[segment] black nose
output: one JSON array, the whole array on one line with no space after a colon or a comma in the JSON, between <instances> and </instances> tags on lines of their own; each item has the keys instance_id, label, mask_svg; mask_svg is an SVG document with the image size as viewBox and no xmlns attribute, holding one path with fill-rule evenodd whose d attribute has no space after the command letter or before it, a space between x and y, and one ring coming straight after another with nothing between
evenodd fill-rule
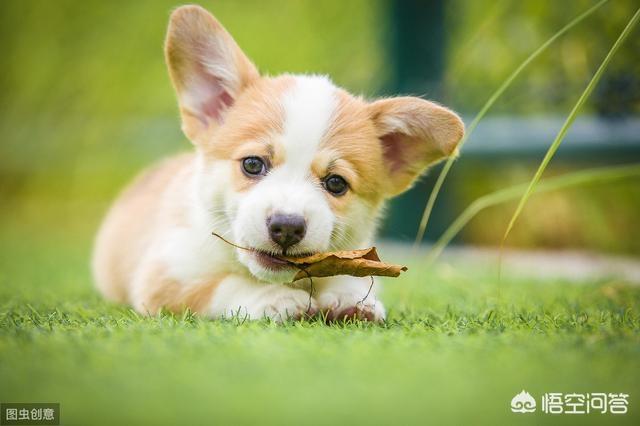
<instances>
[{"instance_id":1,"label":"black nose","mask_svg":"<svg viewBox=\"0 0 640 426\"><path fill-rule=\"evenodd\" d=\"M274 214L267 219L267 225L271 239L280 246L281 246L284 252L290 247L300 242L304 237L306 233L306 223L304 217L299 215L287 214Z\"/></svg>"}]
</instances>

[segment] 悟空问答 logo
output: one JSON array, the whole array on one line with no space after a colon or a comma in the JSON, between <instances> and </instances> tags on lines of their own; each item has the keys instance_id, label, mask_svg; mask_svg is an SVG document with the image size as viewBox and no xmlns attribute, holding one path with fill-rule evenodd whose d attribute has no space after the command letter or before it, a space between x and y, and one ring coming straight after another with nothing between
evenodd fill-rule
<instances>
[{"instance_id":1,"label":"\u609f\u7a7a\u95ee\u7b54 logo","mask_svg":"<svg viewBox=\"0 0 640 426\"><path fill-rule=\"evenodd\" d=\"M517 413L528 413L535 412L536 408L536 402L534 398L530 394L524 390L513 397L511 401L511 411Z\"/></svg>"}]
</instances>

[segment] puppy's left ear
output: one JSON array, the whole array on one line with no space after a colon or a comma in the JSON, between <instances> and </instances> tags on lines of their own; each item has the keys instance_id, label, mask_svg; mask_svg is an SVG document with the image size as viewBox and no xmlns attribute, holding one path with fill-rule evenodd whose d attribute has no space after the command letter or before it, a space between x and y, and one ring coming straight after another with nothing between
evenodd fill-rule
<instances>
[{"instance_id":1,"label":"puppy's left ear","mask_svg":"<svg viewBox=\"0 0 640 426\"><path fill-rule=\"evenodd\" d=\"M165 45L165 56L172 82L177 93L182 119L182 128L187 137L194 143L208 130L217 126L223 121L226 110L232 106L241 92L259 76L257 69L245 55L228 32L209 12L199 6L191 5L177 8L171 15Z\"/></svg>"},{"instance_id":2,"label":"puppy's left ear","mask_svg":"<svg viewBox=\"0 0 640 426\"><path fill-rule=\"evenodd\" d=\"M455 153L457 146L464 134L464 124L458 115L448 109L431 102L416 97L399 97L375 101L369 105L370 115L376 127L379 139L382 145L389 185L386 192L388 196L395 196L409 189L417 177L423 173L428 166Z\"/></svg>"}]
</instances>

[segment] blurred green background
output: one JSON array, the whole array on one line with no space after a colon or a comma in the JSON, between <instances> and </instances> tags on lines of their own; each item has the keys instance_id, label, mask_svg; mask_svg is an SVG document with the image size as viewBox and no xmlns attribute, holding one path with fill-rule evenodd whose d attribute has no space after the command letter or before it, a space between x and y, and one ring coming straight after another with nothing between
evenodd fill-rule
<instances>
[{"instance_id":1,"label":"blurred green background","mask_svg":"<svg viewBox=\"0 0 640 426\"><path fill-rule=\"evenodd\" d=\"M26 239L35 234L75 234L89 240L112 197L141 167L165 155L191 147L180 131L175 99L163 61L162 46L168 15L180 2L159 0L135 1L5 0L0 3L1 68L0 151L0 231L20 231ZM571 19L596 2L450 0L429 2L378 0L324 1L202 1L223 23L264 73L301 72L326 73L350 91L370 96L404 93L422 95L458 110L469 121L495 89L522 60ZM537 197L524 213L509 242L516 246L589 248L638 255L640 251L640 228L634 225L640 211L640 184L631 181L613 186L598 186ZM500 99L488 116L527 119L565 116L638 4L633 0L614 0L607 4L549 48ZM426 237L434 239L471 200L489 191L528 180L551 139L541 138L531 150L519 151L521 133L514 132L507 148L491 151L492 135L483 135L482 123L446 184ZM636 123L640 112L640 36L631 36L615 58L583 114L597 122ZM584 150L580 143L563 147L547 174L552 175L597 164L640 161L640 136L624 146L608 146L605 139ZM383 236L411 240L438 168L411 192L397 200L385 224ZM460 237L467 243L496 244L514 206L509 204L486 212L473 221ZM553 122L552 135L562 122Z\"/></svg>"}]
</instances>

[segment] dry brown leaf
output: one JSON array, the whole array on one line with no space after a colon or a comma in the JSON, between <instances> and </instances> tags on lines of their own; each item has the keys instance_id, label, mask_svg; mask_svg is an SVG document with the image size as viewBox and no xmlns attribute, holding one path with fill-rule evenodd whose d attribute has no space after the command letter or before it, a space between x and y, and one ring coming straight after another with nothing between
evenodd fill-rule
<instances>
[{"instance_id":1,"label":"dry brown leaf","mask_svg":"<svg viewBox=\"0 0 640 426\"><path fill-rule=\"evenodd\" d=\"M380 260L375 247L366 249L320 253L305 257L300 258L292 257L283 257L283 259L293 264L301 269L294 278L293 281L309 277L325 277L339 275L349 275L358 277L373 276L377 276L398 277L402 271L408 270L405 266L384 263Z\"/></svg>"}]
</instances>

